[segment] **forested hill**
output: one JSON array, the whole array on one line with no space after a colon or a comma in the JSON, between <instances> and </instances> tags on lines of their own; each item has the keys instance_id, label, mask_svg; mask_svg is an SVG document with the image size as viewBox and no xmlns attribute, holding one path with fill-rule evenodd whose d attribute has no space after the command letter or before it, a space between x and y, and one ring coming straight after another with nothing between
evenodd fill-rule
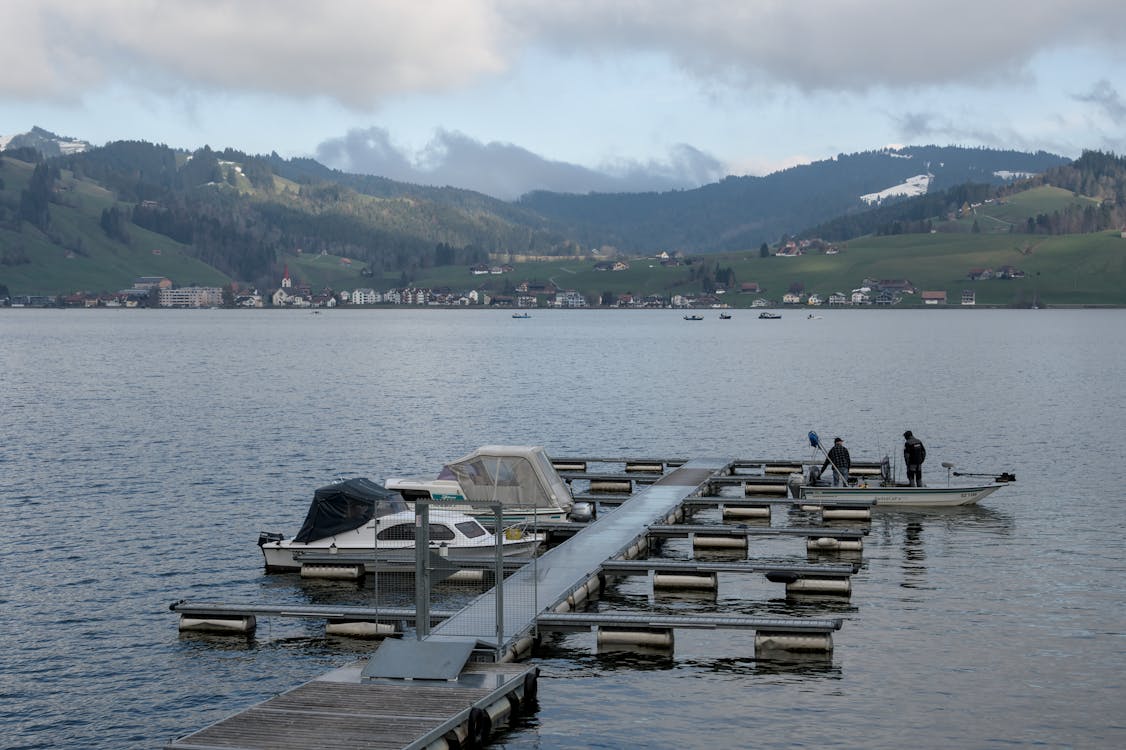
<instances>
[{"instance_id":1,"label":"forested hill","mask_svg":"<svg viewBox=\"0 0 1126 750\"><path fill-rule=\"evenodd\" d=\"M111 190L122 205L111 209L109 224L136 225L183 243L195 256L232 277L253 282L278 275L277 259L297 249L358 259L373 270L398 272L440 264L467 265L487 261L489 253L565 254L573 251L562 232L549 228L549 222L527 210L470 191L413 186L379 178L338 173L310 160L252 156L232 150L215 152L206 147L189 154L145 142L118 142L85 152L48 161L49 170L68 170L78 179L90 179Z\"/></svg>"},{"instance_id":2,"label":"forested hill","mask_svg":"<svg viewBox=\"0 0 1126 750\"><path fill-rule=\"evenodd\" d=\"M1126 157L1095 151L1086 151L1075 161L1050 168L1042 173L1000 186L986 183L969 183L911 198L861 213L847 214L807 229L802 235L839 243L869 234L884 235L922 233L957 225L946 220L958 218L966 208L989 202L1005 202L1010 196L1044 186L1054 187L1073 193L1078 199L1068 205L1036 211L1009 223L1008 231L1031 234L1054 235L1094 232L1126 226Z\"/></svg>"},{"instance_id":3,"label":"forested hill","mask_svg":"<svg viewBox=\"0 0 1126 750\"><path fill-rule=\"evenodd\" d=\"M1016 173L1066 169L1067 159L1052 154L937 147L913 147L845 155L761 177L733 177L698 189L657 194L530 195L512 204L467 190L404 184L380 177L341 173L309 159L286 159L204 147L192 153L144 142L124 141L82 151L47 148L53 135L38 128L31 140L0 154L0 275L36 289L125 284L131 275L146 275L139 258L161 246L228 278L267 288L279 277L285 258L299 252L340 256L368 274L408 279L434 266L471 266L503 254L511 256L568 256L599 250L646 254L664 250L693 254L730 249L749 249L842 215L860 218L871 208L860 196L887 190L918 175L927 175L931 192L972 181L1004 184ZM1097 189L1099 177L1076 175L1080 189ZM101 275L84 282L85 269L95 266Z\"/></svg>"},{"instance_id":4,"label":"forested hill","mask_svg":"<svg viewBox=\"0 0 1126 750\"><path fill-rule=\"evenodd\" d=\"M929 193L965 183L1004 184L1024 173L1035 174L1068 163L1066 158L1044 152L1028 153L1005 150L928 146L881 150L845 155L784 170L764 177L730 177L718 183L691 190L665 193L568 195L542 192L528 194L519 204L572 227L583 244L603 243L634 251L656 247L693 253L745 249L846 214L862 214L872 207L860 197L885 190L920 175L931 175Z\"/></svg>"}]
</instances>

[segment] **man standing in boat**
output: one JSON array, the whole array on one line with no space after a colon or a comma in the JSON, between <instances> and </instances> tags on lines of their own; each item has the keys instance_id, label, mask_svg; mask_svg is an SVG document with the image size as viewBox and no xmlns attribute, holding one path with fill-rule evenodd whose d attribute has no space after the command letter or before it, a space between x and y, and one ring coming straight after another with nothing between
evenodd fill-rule
<instances>
[{"instance_id":1,"label":"man standing in boat","mask_svg":"<svg viewBox=\"0 0 1126 750\"><path fill-rule=\"evenodd\" d=\"M912 431L908 430L903 435L905 442L903 452L909 486L916 487L922 487L922 479L921 468L926 456L926 448L919 439L914 437Z\"/></svg>"},{"instance_id":2,"label":"man standing in boat","mask_svg":"<svg viewBox=\"0 0 1126 750\"><path fill-rule=\"evenodd\" d=\"M851 462L849 451L844 445L842 437L835 437L833 446L826 454L826 460L821 468L822 475L826 467L831 466L833 473L833 486L839 486L842 482L846 487L848 483L848 476Z\"/></svg>"}]
</instances>

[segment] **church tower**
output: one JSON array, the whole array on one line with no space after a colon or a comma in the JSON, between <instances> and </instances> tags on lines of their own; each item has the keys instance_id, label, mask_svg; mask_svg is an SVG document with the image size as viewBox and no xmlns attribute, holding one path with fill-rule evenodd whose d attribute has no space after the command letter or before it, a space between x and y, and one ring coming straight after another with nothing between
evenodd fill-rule
<instances>
[{"instance_id":1,"label":"church tower","mask_svg":"<svg viewBox=\"0 0 1126 750\"><path fill-rule=\"evenodd\" d=\"M287 263L284 267L284 271L281 283L281 288L288 289L292 287L292 281L288 269Z\"/></svg>"}]
</instances>

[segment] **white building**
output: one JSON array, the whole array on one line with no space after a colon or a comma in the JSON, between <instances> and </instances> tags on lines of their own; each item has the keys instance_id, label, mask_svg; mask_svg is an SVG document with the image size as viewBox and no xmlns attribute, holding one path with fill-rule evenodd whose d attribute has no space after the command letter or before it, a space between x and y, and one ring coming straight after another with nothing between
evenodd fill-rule
<instances>
[{"instance_id":1,"label":"white building","mask_svg":"<svg viewBox=\"0 0 1126 750\"><path fill-rule=\"evenodd\" d=\"M379 296L372 288L361 288L354 291L351 296L351 304L360 305L365 305L376 304L379 300Z\"/></svg>"},{"instance_id":2,"label":"white building","mask_svg":"<svg viewBox=\"0 0 1126 750\"><path fill-rule=\"evenodd\" d=\"M161 307L193 308L219 306L223 303L222 289L217 287L185 287L173 289L169 288L159 290L159 303Z\"/></svg>"},{"instance_id":3,"label":"white building","mask_svg":"<svg viewBox=\"0 0 1126 750\"><path fill-rule=\"evenodd\" d=\"M585 297L579 292L573 290L569 290L564 292L560 292L555 295L554 306L558 308L584 308L588 306Z\"/></svg>"}]
</instances>

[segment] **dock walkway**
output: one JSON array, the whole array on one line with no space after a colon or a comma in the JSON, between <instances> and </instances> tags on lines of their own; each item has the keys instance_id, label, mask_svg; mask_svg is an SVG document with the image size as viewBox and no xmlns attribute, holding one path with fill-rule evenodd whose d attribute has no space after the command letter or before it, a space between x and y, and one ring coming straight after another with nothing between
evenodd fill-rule
<instances>
[{"instance_id":1,"label":"dock walkway","mask_svg":"<svg viewBox=\"0 0 1126 750\"><path fill-rule=\"evenodd\" d=\"M587 525L566 543L549 550L536 561L509 576L502 584L505 615L502 643L496 643L496 636L473 632L474 623L492 622L495 630L496 588L484 594L458 613L433 628L428 639L462 641L472 633L482 646L503 653L531 631L538 615L552 611L574 591L593 576L597 576L603 562L624 554L634 544L645 537L650 525L666 522L685 499L694 493L718 472L724 471L733 461L729 458L705 458L688 461L631 496L614 511ZM536 601L519 606L521 591L536 590Z\"/></svg>"},{"instance_id":2,"label":"dock walkway","mask_svg":"<svg viewBox=\"0 0 1126 750\"><path fill-rule=\"evenodd\" d=\"M513 702L525 703L534 700L534 666L519 664L467 664L456 681L418 681L360 680L361 662L330 673L164 746L166 750L337 750L426 748L445 739L446 747L478 747L488 740L495 722L511 711Z\"/></svg>"}]
</instances>

